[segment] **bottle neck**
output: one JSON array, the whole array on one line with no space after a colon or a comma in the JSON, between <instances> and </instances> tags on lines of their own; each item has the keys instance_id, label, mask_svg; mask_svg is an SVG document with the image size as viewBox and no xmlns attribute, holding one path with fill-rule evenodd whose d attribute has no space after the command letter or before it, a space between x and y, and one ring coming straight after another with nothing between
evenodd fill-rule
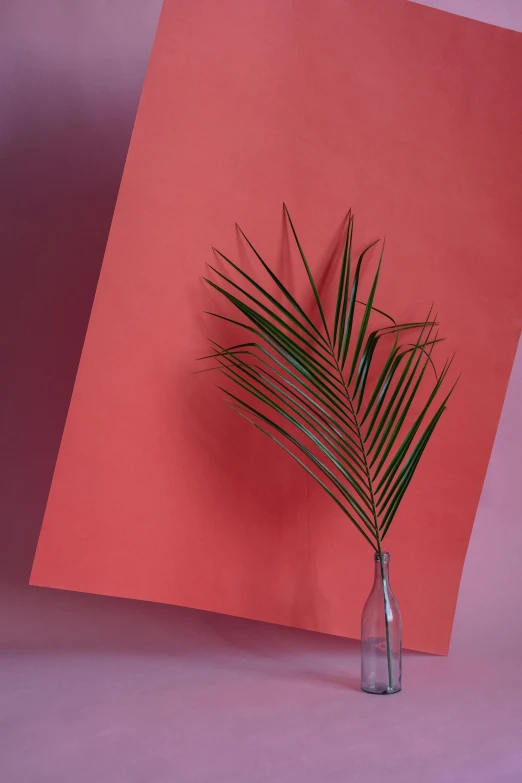
<instances>
[{"instance_id":1,"label":"bottle neck","mask_svg":"<svg viewBox=\"0 0 522 783\"><path fill-rule=\"evenodd\" d=\"M376 553L374 559L375 563L374 578L374 587L382 589L383 583L389 584L389 567L390 557L389 553Z\"/></svg>"}]
</instances>

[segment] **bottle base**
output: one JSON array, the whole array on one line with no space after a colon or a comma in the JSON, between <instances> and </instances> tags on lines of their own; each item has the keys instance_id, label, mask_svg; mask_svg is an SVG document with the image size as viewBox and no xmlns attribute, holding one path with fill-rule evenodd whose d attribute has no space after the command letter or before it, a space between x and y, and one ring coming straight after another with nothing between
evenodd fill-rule
<instances>
[{"instance_id":1,"label":"bottle base","mask_svg":"<svg viewBox=\"0 0 522 783\"><path fill-rule=\"evenodd\" d=\"M376 686L362 687L361 685L361 690L366 693L377 695L390 695L401 692L402 687L397 687L392 689L380 686Z\"/></svg>"}]
</instances>

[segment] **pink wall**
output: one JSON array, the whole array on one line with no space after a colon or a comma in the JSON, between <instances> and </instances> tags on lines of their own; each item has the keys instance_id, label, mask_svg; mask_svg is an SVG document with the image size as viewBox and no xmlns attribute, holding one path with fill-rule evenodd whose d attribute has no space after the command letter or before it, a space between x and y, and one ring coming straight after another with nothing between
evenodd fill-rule
<instances>
[{"instance_id":1,"label":"pink wall","mask_svg":"<svg viewBox=\"0 0 522 783\"><path fill-rule=\"evenodd\" d=\"M405 618L405 645L428 651L446 652L462 567L519 336L522 308L519 251L520 166L518 80L521 62L517 35L399 0L328 0L317 14L316 2L303 3L297 16L293 2L244 3L172 0L165 4L120 193L93 314L33 570L32 584L173 603L353 636L359 632L367 557L330 501L313 493L303 506L304 486L289 460L225 411L209 376L193 378L193 357L205 351L205 325L193 314L210 306L196 295L198 278L213 242L235 258L240 250L224 227L235 218L273 259L280 251L280 201L288 199L311 262L317 271L338 225L337 209L347 198L356 211L361 238L386 229L390 243L378 305L402 318L435 299L450 351L456 346L464 378L411 490L388 542L394 562L394 582ZM491 284L491 247L502 259L502 271Z\"/></svg>"},{"instance_id":2,"label":"pink wall","mask_svg":"<svg viewBox=\"0 0 522 783\"><path fill-rule=\"evenodd\" d=\"M522 0L412 0L421 4L498 26L522 32Z\"/></svg>"},{"instance_id":3,"label":"pink wall","mask_svg":"<svg viewBox=\"0 0 522 783\"><path fill-rule=\"evenodd\" d=\"M0 475L0 578L27 583L70 397L148 57L162 0L69 0L66 7L58 0L3 0L0 30L0 142L4 164L1 191L0 244L4 261L0 313L4 343L0 425L3 448ZM516 401L522 397L522 358L518 355L465 565L456 619L456 632L463 625L471 633L482 633L471 626L476 610L490 619L483 629L496 626L499 617L512 619L521 585L518 564L520 544L512 545L520 529L516 517L517 488L520 481L521 413ZM425 4L522 31L522 3L518 0L433 0ZM496 615L496 606L505 606L505 613Z\"/></svg>"},{"instance_id":4,"label":"pink wall","mask_svg":"<svg viewBox=\"0 0 522 783\"><path fill-rule=\"evenodd\" d=\"M521 338L511 377L465 562L455 620L451 651L457 653L472 647L487 654L501 649L522 651L522 632L518 621L522 591L522 571L520 567L520 552L522 548L519 502L522 462L522 345ZM522 32L522 0L413 0L424 5L461 15L491 24Z\"/></svg>"},{"instance_id":5,"label":"pink wall","mask_svg":"<svg viewBox=\"0 0 522 783\"><path fill-rule=\"evenodd\" d=\"M27 583L107 237L145 71L162 0L3 0L0 15L0 140L2 167L0 190L0 248L3 266L0 308L2 347L0 505L0 578Z\"/></svg>"},{"instance_id":6,"label":"pink wall","mask_svg":"<svg viewBox=\"0 0 522 783\"><path fill-rule=\"evenodd\" d=\"M457 607L451 651L458 652L472 647L484 655L498 654L501 649L501 655L513 654L517 649L522 655L522 625L520 621L520 598L522 594L522 570L520 566L520 554L522 550L522 529L520 513L520 488L522 476L522 346L522 339L519 346L473 530L465 563Z\"/></svg>"}]
</instances>

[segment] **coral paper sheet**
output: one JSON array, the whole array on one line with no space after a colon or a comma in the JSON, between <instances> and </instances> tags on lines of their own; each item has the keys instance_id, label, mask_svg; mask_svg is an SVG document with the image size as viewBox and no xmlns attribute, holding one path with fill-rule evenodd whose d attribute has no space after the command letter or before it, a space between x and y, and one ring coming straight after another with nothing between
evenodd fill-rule
<instances>
[{"instance_id":1,"label":"coral paper sheet","mask_svg":"<svg viewBox=\"0 0 522 783\"><path fill-rule=\"evenodd\" d=\"M225 407L212 373L194 376L195 358L207 352L206 338L216 327L202 312L210 304L200 279L213 259L212 245L248 266L253 264L234 228L235 220L277 269L289 250L281 203L287 202L314 272L321 278L349 206L356 212L356 250L386 232L387 247L377 306L399 318L424 317L434 299L447 342L443 354L455 351L461 381L415 476L387 540L391 554L391 581L403 614L405 647L442 654L447 653L463 564L522 324L522 101L522 38L519 34L399 0L221 0L166 0L148 71L32 573L32 584L182 605L357 638L361 611L373 575L372 550L337 508L287 455ZM286 268L287 280L301 281L295 257L296 268Z\"/></svg>"}]
</instances>

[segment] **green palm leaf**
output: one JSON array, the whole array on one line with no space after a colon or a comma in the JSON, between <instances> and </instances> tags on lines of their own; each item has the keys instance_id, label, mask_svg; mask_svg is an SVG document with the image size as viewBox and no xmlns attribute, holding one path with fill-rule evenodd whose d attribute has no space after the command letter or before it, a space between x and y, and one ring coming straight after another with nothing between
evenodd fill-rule
<instances>
[{"instance_id":1,"label":"green palm leaf","mask_svg":"<svg viewBox=\"0 0 522 783\"><path fill-rule=\"evenodd\" d=\"M230 270L228 275L214 267L209 267L219 281L204 278L237 315L210 313L248 334L247 339L226 348L211 339L212 352L203 359L213 363L202 371L217 370L237 389L223 388L234 410L291 455L325 491L375 550L379 551L424 452L436 428L455 384L430 414L432 406L450 370L451 361L446 362L438 375L432 357L436 345L442 341L435 330L439 322L429 313L425 320L399 323L374 305L384 253L384 241L365 303L360 300L362 269L375 242L362 250L352 272L354 217L349 211L338 279L334 313L329 327L326 309L286 205L283 209L311 288L319 320L319 326L266 262L240 228L236 227L253 253L273 290L216 249L217 256ZM386 318L388 324L371 326L375 318ZM403 342L410 334L416 332L416 339ZM429 380L431 367L434 371L434 381ZM356 315L358 306L362 308L360 318Z\"/></svg>"}]
</instances>

